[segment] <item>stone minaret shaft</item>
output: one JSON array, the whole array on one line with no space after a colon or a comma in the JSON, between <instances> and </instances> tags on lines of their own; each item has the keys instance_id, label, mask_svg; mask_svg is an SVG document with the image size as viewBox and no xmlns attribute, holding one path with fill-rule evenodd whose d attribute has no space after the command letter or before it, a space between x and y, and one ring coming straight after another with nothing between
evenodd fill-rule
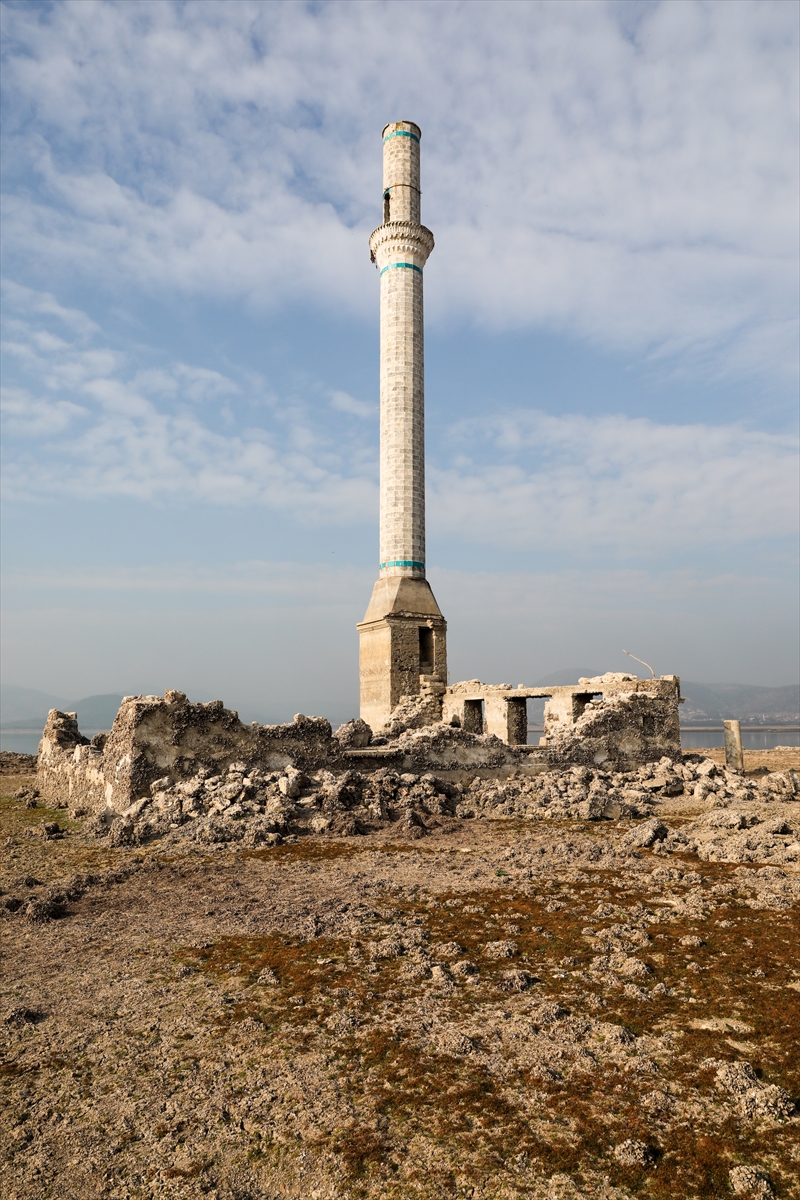
<instances>
[{"instance_id":1,"label":"stone minaret shaft","mask_svg":"<svg viewBox=\"0 0 800 1200\"><path fill-rule=\"evenodd\" d=\"M383 135L383 222L370 237L370 252L380 272L380 574L425 577L424 369L423 268L433 247L433 236L420 222L420 130L412 122L400 122L387 125Z\"/></svg>"},{"instance_id":2,"label":"stone minaret shaft","mask_svg":"<svg viewBox=\"0 0 800 1200\"><path fill-rule=\"evenodd\" d=\"M403 121L390 124L383 130L383 222L370 236L370 253L380 275L380 575L360 631L361 716L375 729L383 728L402 697L423 695L434 708L446 682L446 625L425 576L424 351L423 306L423 269L434 245L433 234L420 223L420 130L413 122Z\"/></svg>"}]
</instances>

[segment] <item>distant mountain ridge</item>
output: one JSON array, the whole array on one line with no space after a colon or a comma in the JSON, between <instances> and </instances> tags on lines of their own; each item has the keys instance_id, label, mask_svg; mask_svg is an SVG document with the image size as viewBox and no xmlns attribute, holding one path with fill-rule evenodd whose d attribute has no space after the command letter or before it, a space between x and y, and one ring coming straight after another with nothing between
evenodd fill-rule
<instances>
[{"instance_id":1,"label":"distant mountain ridge","mask_svg":"<svg viewBox=\"0 0 800 1200\"><path fill-rule=\"evenodd\" d=\"M123 698L122 694L102 694L86 697L80 700L70 700L50 694L14 685L7 685L2 688L0 702L0 724L4 730L43 728L50 709L56 708L62 711L77 712L80 729L103 730L110 729Z\"/></svg>"},{"instance_id":2,"label":"distant mountain ridge","mask_svg":"<svg viewBox=\"0 0 800 1200\"><path fill-rule=\"evenodd\" d=\"M681 691L686 701L681 707L681 724L697 724L712 720L737 719L750 725L791 724L800 722L800 685L770 688L747 685L718 683L704 684L686 680L681 682Z\"/></svg>"},{"instance_id":3,"label":"distant mountain ridge","mask_svg":"<svg viewBox=\"0 0 800 1200\"><path fill-rule=\"evenodd\" d=\"M681 681L681 690L686 702L681 707L681 724L685 726L720 722L725 719L738 719L748 725L786 725L800 723L800 686L795 685L773 688L739 684ZM50 708L77 712L79 727L83 730L110 730L123 697L121 693L100 694L74 700L15 685L4 685L0 691L0 724L5 731L43 728ZM603 673L589 668L575 668L555 672L537 681L536 686L550 686L576 683L580 677L592 677ZM541 713L528 713L531 720L541 719Z\"/></svg>"}]
</instances>

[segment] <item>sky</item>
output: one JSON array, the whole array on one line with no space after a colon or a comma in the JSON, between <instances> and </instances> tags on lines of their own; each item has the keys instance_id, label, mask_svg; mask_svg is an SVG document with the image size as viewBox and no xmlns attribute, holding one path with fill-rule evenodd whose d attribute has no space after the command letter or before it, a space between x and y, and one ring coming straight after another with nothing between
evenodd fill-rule
<instances>
[{"instance_id":1,"label":"sky","mask_svg":"<svg viewBox=\"0 0 800 1200\"><path fill-rule=\"evenodd\" d=\"M62 695L161 693L168 686L274 721L302 711L344 720L358 710L357 636L378 564L378 286L367 237L381 219L382 127L409 118L422 127L422 216L437 241L425 271L428 575L448 623L450 678L529 683L575 664L629 670L623 649L684 678L781 686L798 676L798 5L793 0L626 2L301 2L19 3L2 3L3 681Z\"/></svg>"}]
</instances>

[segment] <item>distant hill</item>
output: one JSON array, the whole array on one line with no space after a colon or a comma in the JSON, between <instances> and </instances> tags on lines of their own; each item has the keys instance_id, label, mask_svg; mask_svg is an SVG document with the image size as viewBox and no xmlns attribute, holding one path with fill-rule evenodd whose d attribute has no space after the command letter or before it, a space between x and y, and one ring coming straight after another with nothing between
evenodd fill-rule
<instances>
[{"instance_id":1,"label":"distant hill","mask_svg":"<svg viewBox=\"0 0 800 1200\"><path fill-rule=\"evenodd\" d=\"M767 688L748 685L719 683L705 684L688 681L681 681L681 691L686 701L681 707L681 724L701 724L710 720L737 719L748 724L796 724L800 719L800 686L788 686L776 688Z\"/></svg>"},{"instance_id":2,"label":"distant hill","mask_svg":"<svg viewBox=\"0 0 800 1200\"><path fill-rule=\"evenodd\" d=\"M10 722L46 714L52 708L62 708L69 703L62 697L15 685L3 685L0 689L0 721L4 727Z\"/></svg>"},{"instance_id":3,"label":"distant hill","mask_svg":"<svg viewBox=\"0 0 800 1200\"><path fill-rule=\"evenodd\" d=\"M43 728L50 708L57 708L63 711L77 712L79 727L83 730L110 730L122 700L122 694L110 694L94 695L78 700L71 700L35 690L7 684L2 689L0 700L0 723L4 730Z\"/></svg>"},{"instance_id":4,"label":"distant hill","mask_svg":"<svg viewBox=\"0 0 800 1200\"><path fill-rule=\"evenodd\" d=\"M717 723L725 719L738 719L749 725L796 724L800 722L800 686L769 688L741 684L703 683L681 680L681 690L686 702L681 707L681 725ZM5 731L42 729L51 708L77 712L81 730L110 730L123 696L116 693L89 696L77 701L14 685L4 685L0 691L0 724ZM576 667L555 672L537 681L536 686L554 686L577 683L579 678L603 674L594 668ZM529 720L538 724L542 720L543 701L533 701L529 707ZM255 719L254 713L242 719Z\"/></svg>"}]
</instances>

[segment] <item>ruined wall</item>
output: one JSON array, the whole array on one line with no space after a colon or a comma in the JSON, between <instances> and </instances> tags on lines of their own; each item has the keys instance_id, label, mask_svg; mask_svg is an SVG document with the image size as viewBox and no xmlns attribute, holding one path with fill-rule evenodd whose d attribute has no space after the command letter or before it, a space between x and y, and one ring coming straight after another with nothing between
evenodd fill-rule
<instances>
[{"instance_id":1,"label":"ruined wall","mask_svg":"<svg viewBox=\"0 0 800 1200\"><path fill-rule=\"evenodd\" d=\"M623 673L608 673L602 676L580 679L577 685L530 688L505 684L487 685L473 679L449 686L442 700L442 721L472 732L484 732L512 745L524 745L527 741L526 700L545 698L544 736L540 743L550 763L598 765L606 762L620 769L681 754L679 721L680 683L677 675L645 680Z\"/></svg>"},{"instance_id":2,"label":"ruined wall","mask_svg":"<svg viewBox=\"0 0 800 1200\"><path fill-rule=\"evenodd\" d=\"M194 777L201 769L214 774L224 773L237 760L267 772L291 766L312 770L336 760L342 753L327 720L297 715L291 723L271 726L243 725L235 711L225 709L221 701L193 705L182 692L168 690L164 696L125 697L109 735L101 735L91 743L80 735L75 715L50 711L39 750L38 777L40 793L49 799L65 801L77 812L124 811L136 800L150 793L151 785L160 780L175 783Z\"/></svg>"},{"instance_id":3,"label":"ruined wall","mask_svg":"<svg viewBox=\"0 0 800 1200\"><path fill-rule=\"evenodd\" d=\"M628 770L640 764L657 761L663 757L681 759L679 715L679 680L671 677L608 686L603 677L582 681L580 686L595 689L601 694L594 699L585 699L587 692L574 692L571 698L571 713L564 712L568 698L558 697L560 704L546 703L544 722L546 747L552 762L565 764L606 765L618 770Z\"/></svg>"},{"instance_id":4,"label":"ruined wall","mask_svg":"<svg viewBox=\"0 0 800 1200\"><path fill-rule=\"evenodd\" d=\"M93 812L104 806L105 780L103 765L103 751L104 735L93 738L91 742L79 732L77 714L51 710L40 742L37 769L39 794L54 807L69 807L78 814Z\"/></svg>"},{"instance_id":5,"label":"ruined wall","mask_svg":"<svg viewBox=\"0 0 800 1200\"><path fill-rule=\"evenodd\" d=\"M484 685L475 680L448 688L443 696L431 689L398 705L385 737L376 737L363 721L349 723L334 735L328 720L297 715L292 722L280 725L245 725L219 701L193 705L181 691L124 699L109 735L99 735L90 742L80 734L75 716L52 710L41 739L38 770L40 793L54 804L66 804L77 813L124 812L140 800L199 779L219 778L229 772L340 774L354 767L367 773L386 769L420 773L436 771L453 780L471 775L535 774L551 767L575 764L624 770L665 757L681 757L678 717L679 681L674 677L641 681L632 676L606 675L568 687L531 689ZM527 746L526 699L546 694L545 737L539 747Z\"/></svg>"}]
</instances>

